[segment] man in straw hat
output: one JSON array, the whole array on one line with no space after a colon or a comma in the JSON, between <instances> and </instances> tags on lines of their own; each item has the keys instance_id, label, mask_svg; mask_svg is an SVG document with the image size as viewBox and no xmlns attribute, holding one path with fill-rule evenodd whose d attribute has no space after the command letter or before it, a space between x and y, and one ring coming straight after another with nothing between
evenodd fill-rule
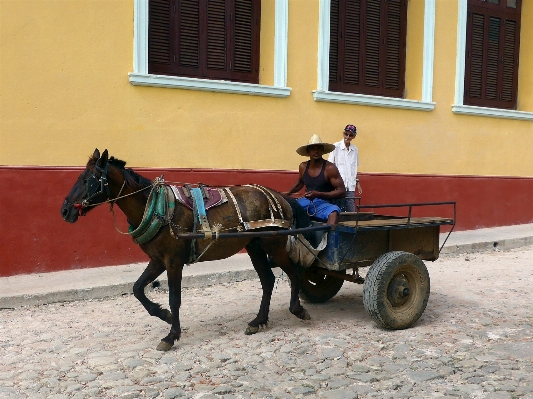
<instances>
[{"instance_id":1,"label":"man in straw hat","mask_svg":"<svg viewBox=\"0 0 533 399\"><path fill-rule=\"evenodd\" d=\"M307 144L299 147L296 151L299 155L305 156L311 158L306 162L302 162L299 166L299 175L298 179L291 189L283 194L288 196L299 191L305 186L306 190L304 196L297 201L307 211L310 216L322 221L327 221L328 224L337 224L340 211L340 207L329 202L336 199L345 197L346 190L344 183L337 167L332 163L322 158L322 156L334 150L335 146L331 144L322 142L321 138L315 134L311 138Z\"/></svg>"}]
</instances>

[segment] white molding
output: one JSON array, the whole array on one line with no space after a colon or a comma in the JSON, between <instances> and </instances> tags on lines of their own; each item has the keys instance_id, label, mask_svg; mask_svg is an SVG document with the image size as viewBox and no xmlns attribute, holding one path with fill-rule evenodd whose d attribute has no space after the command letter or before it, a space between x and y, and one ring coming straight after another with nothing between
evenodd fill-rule
<instances>
[{"instance_id":1,"label":"white molding","mask_svg":"<svg viewBox=\"0 0 533 399\"><path fill-rule=\"evenodd\" d=\"M452 111L456 114L471 115L480 116L509 119L526 120L533 121L533 113L531 112L519 111L493 108L472 106L462 105L452 105Z\"/></svg>"},{"instance_id":2,"label":"white molding","mask_svg":"<svg viewBox=\"0 0 533 399\"><path fill-rule=\"evenodd\" d=\"M129 73L129 80L132 85L139 86L149 86L171 88L206 91L253 95L261 96L280 97L286 97L290 95L291 88L285 87L280 87L228 81L221 80L201 79L162 75L145 74Z\"/></svg>"},{"instance_id":3,"label":"white molding","mask_svg":"<svg viewBox=\"0 0 533 399\"><path fill-rule=\"evenodd\" d=\"M434 52L435 8L435 0L425 0L424 17L424 31L422 85L422 101L415 100L357 94L334 92L328 91L329 83L329 54L330 32L330 14L331 0L320 0L319 9L318 67L317 76L317 90L313 91L313 97L315 101L322 101L396 108L429 111L434 110L435 104L432 99Z\"/></svg>"},{"instance_id":4,"label":"white molding","mask_svg":"<svg viewBox=\"0 0 533 399\"><path fill-rule=\"evenodd\" d=\"M148 4L148 0L134 0L134 73L147 74L148 72Z\"/></svg>"},{"instance_id":5,"label":"white molding","mask_svg":"<svg viewBox=\"0 0 533 399\"><path fill-rule=\"evenodd\" d=\"M285 87L287 84L287 68L288 46L288 0L276 0L275 7L275 21L274 66L274 87Z\"/></svg>"},{"instance_id":6,"label":"white molding","mask_svg":"<svg viewBox=\"0 0 533 399\"><path fill-rule=\"evenodd\" d=\"M455 95L454 98L455 103L452 106L452 112L456 114L488 117L508 119L523 120L533 121L533 112L529 112L486 107L464 105L464 89L466 54L467 9L467 0L458 0L458 7L457 40Z\"/></svg>"},{"instance_id":7,"label":"white molding","mask_svg":"<svg viewBox=\"0 0 533 399\"><path fill-rule=\"evenodd\" d=\"M377 96L339 92L323 91L317 90L313 92L313 97L315 101L334 102L339 103L365 105L392 108L409 109L423 111L432 111L435 106L435 102L427 102L414 100Z\"/></svg>"},{"instance_id":8,"label":"white molding","mask_svg":"<svg viewBox=\"0 0 533 399\"><path fill-rule=\"evenodd\" d=\"M274 86L252 84L217 80L201 79L172 76L148 74L148 0L134 0L134 43L133 72L128 74L130 83L136 85L174 88L207 91L277 97L286 97L290 95L291 88L287 86L288 26L288 0L275 0L275 18L274 59Z\"/></svg>"},{"instance_id":9,"label":"white molding","mask_svg":"<svg viewBox=\"0 0 533 399\"><path fill-rule=\"evenodd\" d=\"M319 27L318 50L318 68L317 75L318 79L317 84L317 91L324 92L328 92L329 82L329 61L330 39L330 16L331 0L320 0L319 7Z\"/></svg>"},{"instance_id":10,"label":"white molding","mask_svg":"<svg viewBox=\"0 0 533 399\"><path fill-rule=\"evenodd\" d=\"M456 70L455 95L455 102L454 106L463 106L464 90L465 66L466 39L467 17L467 0L459 0L458 5L457 39Z\"/></svg>"},{"instance_id":11,"label":"white molding","mask_svg":"<svg viewBox=\"0 0 533 399\"><path fill-rule=\"evenodd\" d=\"M434 59L434 45L435 23L435 0L425 0L424 17L424 32L423 55L422 92L422 102L432 102L433 77Z\"/></svg>"}]
</instances>

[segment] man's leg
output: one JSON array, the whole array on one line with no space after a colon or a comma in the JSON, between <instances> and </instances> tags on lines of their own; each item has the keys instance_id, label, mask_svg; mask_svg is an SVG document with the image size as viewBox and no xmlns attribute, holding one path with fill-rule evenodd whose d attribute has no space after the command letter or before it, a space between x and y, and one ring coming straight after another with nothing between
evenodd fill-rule
<instances>
[{"instance_id":1,"label":"man's leg","mask_svg":"<svg viewBox=\"0 0 533 399\"><path fill-rule=\"evenodd\" d=\"M318 198L313 200L313 203L316 209L316 213L314 216L316 220L325 221L329 224L333 225L338 223L339 216L340 212L340 208L339 207L328 202L324 200Z\"/></svg>"},{"instance_id":2,"label":"man's leg","mask_svg":"<svg viewBox=\"0 0 533 399\"><path fill-rule=\"evenodd\" d=\"M336 211L330 213L327 220L327 224L331 225L335 225L338 223L339 213Z\"/></svg>"},{"instance_id":3,"label":"man's leg","mask_svg":"<svg viewBox=\"0 0 533 399\"><path fill-rule=\"evenodd\" d=\"M346 202L346 207L345 211L350 212L355 212L355 191L347 191L345 200Z\"/></svg>"}]
</instances>

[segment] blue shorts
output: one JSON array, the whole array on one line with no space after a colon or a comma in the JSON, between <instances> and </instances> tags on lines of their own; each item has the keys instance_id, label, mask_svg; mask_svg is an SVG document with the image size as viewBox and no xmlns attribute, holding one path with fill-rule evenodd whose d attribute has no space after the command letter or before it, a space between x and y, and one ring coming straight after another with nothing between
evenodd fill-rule
<instances>
[{"instance_id":1,"label":"blue shorts","mask_svg":"<svg viewBox=\"0 0 533 399\"><path fill-rule=\"evenodd\" d=\"M336 205L331 204L325 200L317 198L313 199L312 201L304 197L297 200L300 205L305 209L310 217L323 221L327 221L328 217L332 212L337 211L340 215L340 208Z\"/></svg>"}]
</instances>

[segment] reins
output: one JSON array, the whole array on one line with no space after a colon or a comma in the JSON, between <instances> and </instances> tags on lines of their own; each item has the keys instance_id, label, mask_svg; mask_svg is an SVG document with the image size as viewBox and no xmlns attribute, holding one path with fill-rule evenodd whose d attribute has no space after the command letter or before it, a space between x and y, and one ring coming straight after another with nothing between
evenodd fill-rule
<instances>
[{"instance_id":1,"label":"reins","mask_svg":"<svg viewBox=\"0 0 533 399\"><path fill-rule=\"evenodd\" d=\"M162 177L156 177L152 183L128 194L121 195L128 179L124 174L124 180L116 197L111 199L108 181L109 162L102 168L96 164L96 169L102 173L100 177L90 176L85 183L87 188L88 196L78 204L73 205L83 215L83 209L109 203L115 229L119 234L132 236L136 244L142 244L152 239L162 226L169 224L171 237L178 238L174 233L173 227L182 227L173 225L172 219L174 206L174 201L168 203L166 189L158 190L160 186L178 185L193 186L193 184L170 181L166 182ZM127 232L123 232L118 228L114 211L114 204L119 200L134 195L147 189L151 190L149 194L141 222L138 226L134 227L131 223ZM197 262L218 239L218 234L223 230L221 225L210 227L208 223L202 222L202 231L206 234L206 238L214 239L202 252L199 256L195 256L195 240L192 240L190 264ZM283 212L280 204L273 194L266 188L256 185L248 185L261 191L267 198L269 205L271 223L280 221L274 218L273 209L277 210L280 214L283 223ZM224 189L232 201L243 227L237 227L238 230L251 228L249 222L244 222L237 202L229 188L236 185L227 185ZM198 229L196 217L205 217L205 210L193 216L194 222L193 232ZM193 200L193 214L195 213L195 209L200 199ZM99 197L105 195L106 199L98 201ZM200 196L199 192L194 192L195 196ZM97 200L98 202L90 203L91 200ZM191 190L198 190L196 187Z\"/></svg>"}]
</instances>

